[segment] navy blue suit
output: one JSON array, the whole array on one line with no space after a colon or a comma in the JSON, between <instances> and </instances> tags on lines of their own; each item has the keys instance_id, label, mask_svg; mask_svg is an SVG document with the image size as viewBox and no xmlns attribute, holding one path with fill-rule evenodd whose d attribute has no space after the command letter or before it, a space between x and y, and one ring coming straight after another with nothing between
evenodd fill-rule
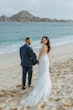
<instances>
[{"instance_id":1,"label":"navy blue suit","mask_svg":"<svg viewBox=\"0 0 73 110\"><path fill-rule=\"evenodd\" d=\"M31 47L27 44L23 45L20 49L20 56L21 60L22 72L22 82L23 86L25 86L26 80L26 75L28 71L28 85L31 85L32 76L32 72L33 72L32 66L38 63L36 56Z\"/></svg>"}]
</instances>

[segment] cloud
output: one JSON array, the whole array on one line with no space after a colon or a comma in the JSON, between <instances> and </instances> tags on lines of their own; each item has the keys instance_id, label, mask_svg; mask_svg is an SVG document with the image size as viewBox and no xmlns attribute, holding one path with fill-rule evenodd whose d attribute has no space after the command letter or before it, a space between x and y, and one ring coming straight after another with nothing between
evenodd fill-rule
<instances>
[{"instance_id":1,"label":"cloud","mask_svg":"<svg viewBox=\"0 0 73 110\"><path fill-rule=\"evenodd\" d=\"M73 19L72 10L73 12L73 0L0 0L0 15L4 15L3 14L10 16L13 14L17 13L22 10L26 10L37 16L44 17L56 18L60 18L71 19L69 18Z\"/></svg>"}]
</instances>

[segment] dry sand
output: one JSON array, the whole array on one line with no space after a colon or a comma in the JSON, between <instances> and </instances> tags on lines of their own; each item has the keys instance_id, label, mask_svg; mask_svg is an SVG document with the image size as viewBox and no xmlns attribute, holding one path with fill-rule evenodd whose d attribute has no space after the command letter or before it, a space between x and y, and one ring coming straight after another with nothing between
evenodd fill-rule
<instances>
[{"instance_id":1,"label":"dry sand","mask_svg":"<svg viewBox=\"0 0 73 110\"><path fill-rule=\"evenodd\" d=\"M55 47L51 50L50 57L50 72L52 83L53 84L51 92L50 97L48 97L48 101L46 102L44 106L39 105L35 107L30 108L28 107L22 107L20 104L21 99L29 94L33 88L38 77L38 68L37 64L34 68L34 70L32 84L33 87L29 88L27 86L26 90L22 90L21 85L22 71L20 66L20 62L19 53L17 52L7 54L3 55L0 55L0 110L73 110L73 44L68 44L66 45Z\"/></svg>"}]
</instances>

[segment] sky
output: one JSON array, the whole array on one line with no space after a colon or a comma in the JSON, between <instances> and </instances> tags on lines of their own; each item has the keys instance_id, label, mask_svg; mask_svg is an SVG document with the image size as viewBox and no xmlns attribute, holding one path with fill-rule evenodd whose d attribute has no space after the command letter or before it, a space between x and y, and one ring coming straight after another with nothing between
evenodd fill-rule
<instances>
[{"instance_id":1,"label":"sky","mask_svg":"<svg viewBox=\"0 0 73 110\"><path fill-rule=\"evenodd\" d=\"M73 0L0 0L0 16L4 15L9 16L10 16L19 12L23 10L25 10L36 16L41 17L51 18L54 19L54 18L61 19L73 19Z\"/></svg>"}]
</instances>

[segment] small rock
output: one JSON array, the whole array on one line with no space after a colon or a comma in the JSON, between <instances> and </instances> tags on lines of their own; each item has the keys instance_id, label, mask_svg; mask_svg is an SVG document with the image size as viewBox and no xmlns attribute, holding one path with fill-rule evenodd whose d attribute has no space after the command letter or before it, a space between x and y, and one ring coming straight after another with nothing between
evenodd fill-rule
<instances>
[{"instance_id":1,"label":"small rock","mask_svg":"<svg viewBox=\"0 0 73 110\"><path fill-rule=\"evenodd\" d=\"M56 98L55 101L60 101L62 99L60 98Z\"/></svg>"}]
</instances>

